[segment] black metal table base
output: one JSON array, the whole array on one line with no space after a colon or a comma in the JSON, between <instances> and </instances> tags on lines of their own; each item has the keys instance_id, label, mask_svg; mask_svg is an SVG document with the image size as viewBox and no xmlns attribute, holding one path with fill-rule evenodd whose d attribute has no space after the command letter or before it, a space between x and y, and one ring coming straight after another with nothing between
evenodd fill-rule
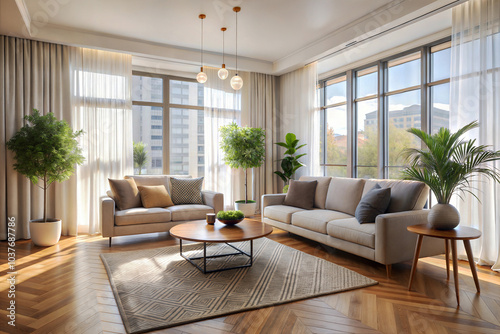
<instances>
[{"instance_id":1,"label":"black metal table base","mask_svg":"<svg viewBox=\"0 0 500 334\"><path fill-rule=\"evenodd\" d=\"M207 242L203 242L203 256L191 257L185 256L183 253L182 239L180 239L180 256L182 257L203 273L205 274L224 271L229 270L242 268L251 267L253 263L253 240L250 240L250 254L240 249L233 245L226 243L225 244L231 247L238 252L226 254L211 255L207 256ZM250 258L248 264L238 266L221 268L219 269L207 270L207 259L217 258L231 256L236 255L244 255ZM203 258L203 268L193 261L199 260Z\"/></svg>"}]
</instances>

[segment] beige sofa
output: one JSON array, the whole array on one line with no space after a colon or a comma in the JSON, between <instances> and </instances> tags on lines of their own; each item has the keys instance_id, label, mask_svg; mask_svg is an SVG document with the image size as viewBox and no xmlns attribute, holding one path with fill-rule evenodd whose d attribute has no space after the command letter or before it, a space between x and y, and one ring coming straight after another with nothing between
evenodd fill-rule
<instances>
[{"instance_id":1,"label":"beige sofa","mask_svg":"<svg viewBox=\"0 0 500 334\"><path fill-rule=\"evenodd\" d=\"M428 197L429 188L421 182L397 180L384 180L329 177L301 177L300 180L309 181L314 180L318 181L312 210L305 210L301 208L283 205L286 194L262 195L262 221L273 226L324 244L377 262L386 265L387 275L390 276L391 265L397 263L413 259L416 240L416 235L407 231L407 226L427 223L428 210L423 209ZM363 195L378 183L382 188L391 187L391 200L386 213L377 216L374 223L360 224L354 216L356 208ZM420 257L444 254L444 241L434 238L424 238Z\"/></svg>"},{"instance_id":2,"label":"beige sofa","mask_svg":"<svg viewBox=\"0 0 500 334\"><path fill-rule=\"evenodd\" d=\"M223 194L211 191L202 190L202 198L203 204L192 204L176 205L164 208L147 208L141 207L124 210L118 210L110 192L106 195L101 197L100 202L101 213L100 211L102 237L109 237L109 246L111 246L112 237L157 232L167 232L174 226L181 223L193 220L205 219L207 213L216 213L223 209ZM170 194L170 177L191 177L186 176L154 175L142 176L125 176L125 178L133 178L135 182L138 186L147 186L164 185Z\"/></svg>"}]
</instances>

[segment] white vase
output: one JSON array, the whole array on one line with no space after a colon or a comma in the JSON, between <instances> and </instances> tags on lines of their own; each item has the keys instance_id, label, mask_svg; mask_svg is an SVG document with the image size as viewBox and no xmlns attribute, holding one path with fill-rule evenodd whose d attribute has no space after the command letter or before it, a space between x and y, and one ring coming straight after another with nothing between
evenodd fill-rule
<instances>
[{"instance_id":1,"label":"white vase","mask_svg":"<svg viewBox=\"0 0 500 334\"><path fill-rule=\"evenodd\" d=\"M453 205L449 204L437 204L432 206L428 216L428 222L431 227L435 229L442 230L449 230L453 229L459 225L460 220L460 216L458 211Z\"/></svg>"},{"instance_id":2,"label":"white vase","mask_svg":"<svg viewBox=\"0 0 500 334\"><path fill-rule=\"evenodd\" d=\"M38 246L51 246L57 244L60 238L61 234L61 220L55 219L49 219L45 223L41 218L36 220L30 220L30 224L29 227L31 238L34 244Z\"/></svg>"},{"instance_id":3,"label":"white vase","mask_svg":"<svg viewBox=\"0 0 500 334\"><path fill-rule=\"evenodd\" d=\"M242 201L236 201L235 204L235 210L239 210L242 211L245 217L249 217L255 215L257 204L255 201L250 201L247 203L246 204L244 200Z\"/></svg>"}]
</instances>

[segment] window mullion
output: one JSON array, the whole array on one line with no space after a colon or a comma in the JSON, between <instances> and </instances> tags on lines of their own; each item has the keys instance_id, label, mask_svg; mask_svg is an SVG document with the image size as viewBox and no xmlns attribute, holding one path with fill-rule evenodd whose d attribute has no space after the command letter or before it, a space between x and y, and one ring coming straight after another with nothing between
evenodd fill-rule
<instances>
[{"instance_id":1,"label":"window mullion","mask_svg":"<svg viewBox=\"0 0 500 334\"><path fill-rule=\"evenodd\" d=\"M170 84L170 78L167 76L163 76L163 129L163 173L167 175L170 174L170 88L169 90Z\"/></svg>"},{"instance_id":2,"label":"window mullion","mask_svg":"<svg viewBox=\"0 0 500 334\"><path fill-rule=\"evenodd\" d=\"M346 74L346 97L347 101L346 105L347 119L347 177L354 177L353 169L355 162L354 158L355 154L354 131L353 131L356 121L354 113L353 98L354 83L353 82L353 71L349 70Z\"/></svg>"}]
</instances>

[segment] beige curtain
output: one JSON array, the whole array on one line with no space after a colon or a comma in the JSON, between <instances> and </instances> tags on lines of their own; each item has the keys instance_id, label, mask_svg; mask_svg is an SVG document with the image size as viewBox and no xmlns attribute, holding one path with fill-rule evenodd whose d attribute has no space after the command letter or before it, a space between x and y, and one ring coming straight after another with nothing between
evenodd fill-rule
<instances>
[{"instance_id":1,"label":"beige curtain","mask_svg":"<svg viewBox=\"0 0 500 334\"><path fill-rule=\"evenodd\" d=\"M42 114L53 112L58 119L64 119L71 125L73 121L70 99L70 54L76 49L71 47L4 36L0 36L0 171L0 239L5 240L7 236L7 217L13 217L16 221L16 238L30 238L28 227L29 220L41 218L43 210L43 191L30 183L28 179L13 170L13 153L7 150L5 144L23 124L23 117L31 112L33 108L39 109ZM76 234L76 180L74 177L61 184L55 184L49 189L48 204L48 216L61 218L63 222L62 230L64 234Z\"/></svg>"},{"instance_id":2,"label":"beige curtain","mask_svg":"<svg viewBox=\"0 0 500 334\"><path fill-rule=\"evenodd\" d=\"M259 210L261 196L264 194L274 193L278 192L278 176L273 173L279 169L277 146L275 143L279 141L279 135L277 107L277 80L275 76L258 73L250 73L249 92L249 126L263 128L266 132L265 147L266 145L266 155L264 164L259 168L254 168L253 173L253 179L248 181L252 183L253 196L257 201Z\"/></svg>"}]
</instances>

